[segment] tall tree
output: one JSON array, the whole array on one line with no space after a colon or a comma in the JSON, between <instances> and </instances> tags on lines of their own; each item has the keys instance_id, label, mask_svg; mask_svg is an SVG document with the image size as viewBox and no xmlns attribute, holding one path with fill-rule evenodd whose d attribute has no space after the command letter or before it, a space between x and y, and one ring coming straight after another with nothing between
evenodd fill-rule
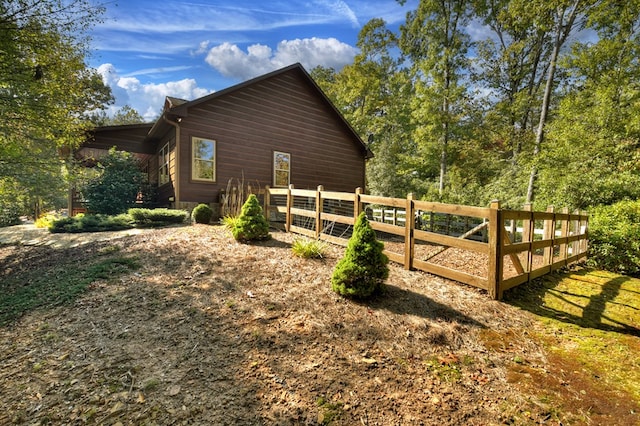
<instances>
[{"instance_id":1,"label":"tall tree","mask_svg":"<svg viewBox=\"0 0 640 426\"><path fill-rule=\"evenodd\" d=\"M555 83L557 62L562 48L576 29L582 29L586 22L589 10L598 2L591 0L558 0L552 1L542 0L539 5L536 1L530 3L544 16L550 14L553 19L551 51L542 101L533 149L533 160L527 189L526 202L531 203L534 198L534 189L538 171L537 164L545 134L545 128L547 121Z\"/></svg>"},{"instance_id":2,"label":"tall tree","mask_svg":"<svg viewBox=\"0 0 640 426\"><path fill-rule=\"evenodd\" d=\"M441 196L444 192L449 159L450 142L461 138L465 114L464 109L468 95L465 80L468 64L467 52L470 45L470 39L465 29L471 17L469 2L464 0L421 0L416 10L408 13L406 22L401 28L400 46L403 52L413 63L416 82L416 93L413 116L416 122L416 138L423 151L428 153L436 143L439 147L439 175L438 192Z\"/></svg>"},{"instance_id":3,"label":"tall tree","mask_svg":"<svg viewBox=\"0 0 640 426\"><path fill-rule=\"evenodd\" d=\"M631 0L623 2L611 0L602 2L591 10L587 23L599 35L596 43L575 43L564 65L569 72L571 85L566 89L567 94L560 103L554 121L549 126L548 136L550 143L541 162L540 179L541 197L545 202L575 208L581 208L601 204L611 204L622 199L640 197L640 89L638 79L640 69L640 0Z\"/></svg>"},{"instance_id":4,"label":"tall tree","mask_svg":"<svg viewBox=\"0 0 640 426\"><path fill-rule=\"evenodd\" d=\"M89 0L22 0L14 1L0 0L0 179L13 182L4 186L34 195L36 199L50 187L51 179L62 180L62 165L57 154L59 150L78 145L90 123L87 117L88 111L100 108L112 99L110 91L96 71L87 68L85 58L88 52L87 29L98 21L104 8L92 5Z\"/></svg>"},{"instance_id":5,"label":"tall tree","mask_svg":"<svg viewBox=\"0 0 640 426\"><path fill-rule=\"evenodd\" d=\"M321 86L338 106L357 132L368 143L375 156L367 164L368 187L371 193L389 196L404 196L411 188L411 177L403 167L402 157L411 153L409 121L410 103L413 88L407 72L400 67L399 61L394 55L397 45L396 36L386 27L386 23L381 19L373 19L363 26L358 38L357 46L360 50L353 63L344 67L340 72L318 68L311 73Z\"/></svg>"}]
</instances>

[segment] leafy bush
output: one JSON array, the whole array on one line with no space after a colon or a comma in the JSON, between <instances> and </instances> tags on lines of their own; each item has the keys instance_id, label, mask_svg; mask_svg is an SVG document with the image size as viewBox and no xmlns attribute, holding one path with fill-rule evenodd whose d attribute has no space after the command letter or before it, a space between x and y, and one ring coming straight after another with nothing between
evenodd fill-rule
<instances>
[{"instance_id":1,"label":"leafy bush","mask_svg":"<svg viewBox=\"0 0 640 426\"><path fill-rule=\"evenodd\" d=\"M209 205L205 204L199 204L193 209L192 214L192 218L195 223L202 224L209 224L213 215L213 211Z\"/></svg>"},{"instance_id":2,"label":"leafy bush","mask_svg":"<svg viewBox=\"0 0 640 426\"><path fill-rule=\"evenodd\" d=\"M87 201L87 207L90 212L97 214L115 215L126 212L129 208L134 207L141 192L144 200L148 198L143 192L148 188L145 175L140 169L138 162L133 154L116 150L112 148L104 158L100 159L99 166L101 172L98 177L90 181L82 191Z\"/></svg>"},{"instance_id":3,"label":"leafy bush","mask_svg":"<svg viewBox=\"0 0 640 426\"><path fill-rule=\"evenodd\" d=\"M54 213L48 213L41 215L34 223L35 227L40 228L48 228L51 224L52 222L61 218L61 216Z\"/></svg>"},{"instance_id":4,"label":"leafy bush","mask_svg":"<svg viewBox=\"0 0 640 426\"><path fill-rule=\"evenodd\" d=\"M132 208L126 212L130 215L137 226L163 226L169 224L177 224L184 223L188 217L188 212L182 210L178 210L162 208L151 209L141 208Z\"/></svg>"},{"instance_id":5,"label":"leafy bush","mask_svg":"<svg viewBox=\"0 0 640 426\"><path fill-rule=\"evenodd\" d=\"M327 244L321 241L317 240L312 240L304 238L298 238L293 241L292 248L294 255L304 258L320 258L324 257L325 249L326 251Z\"/></svg>"},{"instance_id":6,"label":"leafy bush","mask_svg":"<svg viewBox=\"0 0 640 426\"><path fill-rule=\"evenodd\" d=\"M134 227L133 219L127 214L123 214L114 216L100 215L89 215L80 215L73 217L68 217L53 221L49 227L49 231L53 233L70 233L93 232L113 231L129 229Z\"/></svg>"},{"instance_id":7,"label":"leafy bush","mask_svg":"<svg viewBox=\"0 0 640 426\"><path fill-rule=\"evenodd\" d=\"M360 298L367 298L382 291L384 281L388 276L388 257L382 253L384 245L377 240L375 232L371 227L364 211L358 218L355 224L352 236L349 240L344 257L336 264L331 280L333 291L347 297Z\"/></svg>"},{"instance_id":8,"label":"leafy bush","mask_svg":"<svg viewBox=\"0 0 640 426\"><path fill-rule=\"evenodd\" d=\"M640 276L640 200L636 201L623 201L607 206L600 206L592 209L589 224L589 242L588 263L592 266L611 271L634 276Z\"/></svg>"},{"instance_id":9,"label":"leafy bush","mask_svg":"<svg viewBox=\"0 0 640 426\"><path fill-rule=\"evenodd\" d=\"M251 194L243 206L240 214L232 230L233 237L238 241L245 242L255 240L267 239L270 237L269 232L269 226L267 221L263 214L263 211L256 196Z\"/></svg>"},{"instance_id":10,"label":"leafy bush","mask_svg":"<svg viewBox=\"0 0 640 426\"><path fill-rule=\"evenodd\" d=\"M21 214L21 210L20 206L16 203L5 203L4 201L0 201L0 227L5 227L10 226L17 225L21 223L20 214Z\"/></svg>"}]
</instances>

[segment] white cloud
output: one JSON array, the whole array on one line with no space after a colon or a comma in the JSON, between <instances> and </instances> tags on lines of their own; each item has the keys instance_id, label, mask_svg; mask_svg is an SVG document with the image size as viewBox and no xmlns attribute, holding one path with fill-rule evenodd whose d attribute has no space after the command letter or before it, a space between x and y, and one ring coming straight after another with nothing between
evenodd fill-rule
<instances>
[{"instance_id":1,"label":"white cloud","mask_svg":"<svg viewBox=\"0 0 640 426\"><path fill-rule=\"evenodd\" d=\"M340 69L345 65L352 62L357 52L357 49L334 38L323 39L314 37L305 39L285 40L280 42L275 51L266 45L256 44L249 46L246 53L235 44L224 43L210 49L205 60L212 67L225 76L245 80L294 63L299 62L308 70L320 65Z\"/></svg>"},{"instance_id":2,"label":"white cloud","mask_svg":"<svg viewBox=\"0 0 640 426\"><path fill-rule=\"evenodd\" d=\"M154 83L142 83L136 78L132 76L120 76L112 64L102 64L96 69L102 77L104 83L110 87L115 98L115 104L109 109L109 113L113 113L125 105L129 105L136 110L148 121L155 119L161 111L166 96L170 96L188 100L195 99L207 95L210 91L199 87L194 79L185 79L158 84ZM136 75L135 71L129 75Z\"/></svg>"}]
</instances>

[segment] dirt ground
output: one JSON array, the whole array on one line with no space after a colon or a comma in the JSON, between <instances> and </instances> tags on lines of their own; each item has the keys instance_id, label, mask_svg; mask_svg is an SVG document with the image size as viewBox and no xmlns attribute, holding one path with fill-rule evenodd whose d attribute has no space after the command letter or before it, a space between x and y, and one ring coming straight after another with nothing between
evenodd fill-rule
<instances>
[{"instance_id":1,"label":"dirt ground","mask_svg":"<svg viewBox=\"0 0 640 426\"><path fill-rule=\"evenodd\" d=\"M0 330L0 424L211 425L485 425L508 424L635 424L636 416L619 416L634 409L610 402L616 394L594 391L593 396L601 405L585 400L568 376L582 377L577 367L554 364L528 332L536 326L531 315L505 303L490 300L486 292L391 264L385 295L364 304L345 299L330 291L330 279L333 268L345 249L329 245L325 259L307 260L293 256L290 247L294 235L273 231L271 240L249 245L236 243L222 227L198 225L145 231L137 235L65 247L51 243L0 246L0 269L8 276L25 270L90 260L98 252L138 257L141 268L117 278L93 282L89 291L70 305L34 311ZM540 397L543 385L553 398Z\"/></svg>"}]
</instances>

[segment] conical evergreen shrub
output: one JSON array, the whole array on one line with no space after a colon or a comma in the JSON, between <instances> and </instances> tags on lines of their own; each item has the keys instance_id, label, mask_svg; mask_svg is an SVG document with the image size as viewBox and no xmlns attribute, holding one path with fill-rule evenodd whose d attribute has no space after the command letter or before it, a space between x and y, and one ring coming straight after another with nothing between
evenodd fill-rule
<instances>
[{"instance_id":1,"label":"conical evergreen shrub","mask_svg":"<svg viewBox=\"0 0 640 426\"><path fill-rule=\"evenodd\" d=\"M241 212L232 230L233 237L238 241L243 242L265 239L269 238L269 226L267 221L263 214L263 210L256 196L252 193L242 207Z\"/></svg>"},{"instance_id":2,"label":"conical evergreen shrub","mask_svg":"<svg viewBox=\"0 0 640 426\"><path fill-rule=\"evenodd\" d=\"M353 234L348 243L344 257L339 261L334 269L331 281L333 291L347 297L360 298L367 298L382 291L384 281L388 276L389 272L388 265L388 257L382 253L384 245L377 240L375 232L371 227L364 212L358 217L354 227Z\"/></svg>"}]
</instances>

